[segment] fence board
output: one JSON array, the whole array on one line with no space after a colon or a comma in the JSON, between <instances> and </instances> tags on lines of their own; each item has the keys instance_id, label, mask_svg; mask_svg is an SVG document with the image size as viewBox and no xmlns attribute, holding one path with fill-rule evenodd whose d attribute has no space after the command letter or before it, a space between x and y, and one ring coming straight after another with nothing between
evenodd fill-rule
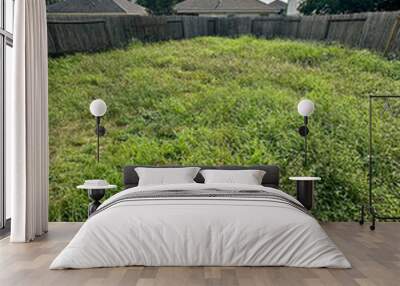
<instances>
[{"instance_id":1,"label":"fence board","mask_svg":"<svg viewBox=\"0 0 400 286\"><path fill-rule=\"evenodd\" d=\"M284 23L281 28L281 37L290 38L296 38L299 26L301 19L302 18L298 17L289 16L284 18Z\"/></svg>"},{"instance_id":2,"label":"fence board","mask_svg":"<svg viewBox=\"0 0 400 286\"><path fill-rule=\"evenodd\" d=\"M250 17L241 17L237 19L238 23L237 31L237 35L250 35L251 33L251 31L252 21Z\"/></svg>"},{"instance_id":3,"label":"fence board","mask_svg":"<svg viewBox=\"0 0 400 286\"><path fill-rule=\"evenodd\" d=\"M311 31L308 38L309 39L317 41L322 41L326 39L327 33L329 28L329 24L330 16L313 16L311 20L312 20Z\"/></svg>"},{"instance_id":4,"label":"fence board","mask_svg":"<svg viewBox=\"0 0 400 286\"><path fill-rule=\"evenodd\" d=\"M198 21L199 29L199 36L207 36L208 34L208 22L209 18L207 17L199 17Z\"/></svg>"},{"instance_id":5,"label":"fence board","mask_svg":"<svg viewBox=\"0 0 400 286\"><path fill-rule=\"evenodd\" d=\"M266 39L272 38L279 35L279 27L284 24L284 23L283 19L279 18L261 17L257 18L253 18L252 28L253 34L259 37L268 38Z\"/></svg>"},{"instance_id":6,"label":"fence board","mask_svg":"<svg viewBox=\"0 0 400 286\"><path fill-rule=\"evenodd\" d=\"M313 22L313 16L305 16L303 17L302 17L300 22L299 23L298 31L297 34L297 38L302 39L309 39L311 38L311 34Z\"/></svg>"},{"instance_id":7,"label":"fence board","mask_svg":"<svg viewBox=\"0 0 400 286\"><path fill-rule=\"evenodd\" d=\"M110 33L107 28L107 24L105 20L101 18L77 18L71 19L67 17L56 19L51 19L48 21L49 25L49 31L53 44L52 49L55 49L55 54L61 54L71 52L89 52L98 51L111 48L113 47L111 40Z\"/></svg>"},{"instance_id":8,"label":"fence board","mask_svg":"<svg viewBox=\"0 0 400 286\"><path fill-rule=\"evenodd\" d=\"M184 28L183 21L181 20L177 20L169 19L171 20L167 20L167 29L166 34L167 32L166 38L176 40L184 38Z\"/></svg>"},{"instance_id":9,"label":"fence board","mask_svg":"<svg viewBox=\"0 0 400 286\"><path fill-rule=\"evenodd\" d=\"M227 18L217 18L217 35L220 36L228 36L227 30L228 32L228 28L227 24L229 19Z\"/></svg>"},{"instance_id":10,"label":"fence board","mask_svg":"<svg viewBox=\"0 0 400 286\"><path fill-rule=\"evenodd\" d=\"M333 16L328 20L329 24L329 29L327 33L326 40L330 42L334 42L333 41L342 43L352 47L356 47L360 45L360 42L364 26L367 19L365 16L342 15L338 16Z\"/></svg>"},{"instance_id":11,"label":"fence board","mask_svg":"<svg viewBox=\"0 0 400 286\"><path fill-rule=\"evenodd\" d=\"M365 25L362 35L360 43L360 47L370 49L377 51L383 51L387 43L391 28L396 23L396 19L400 12L383 12L381 13L368 13L368 18Z\"/></svg>"},{"instance_id":12,"label":"fence board","mask_svg":"<svg viewBox=\"0 0 400 286\"><path fill-rule=\"evenodd\" d=\"M398 54L400 54L400 15L398 15L395 23L392 28L392 30L389 36L389 39L386 46L384 51L385 55L389 55L390 56Z\"/></svg>"},{"instance_id":13,"label":"fence board","mask_svg":"<svg viewBox=\"0 0 400 286\"><path fill-rule=\"evenodd\" d=\"M192 38L196 36L197 34L197 17L193 17L183 16L182 19L184 27L185 35L184 37L187 38Z\"/></svg>"},{"instance_id":14,"label":"fence board","mask_svg":"<svg viewBox=\"0 0 400 286\"><path fill-rule=\"evenodd\" d=\"M217 35L217 24L216 19L207 19L207 35L213 36Z\"/></svg>"}]
</instances>

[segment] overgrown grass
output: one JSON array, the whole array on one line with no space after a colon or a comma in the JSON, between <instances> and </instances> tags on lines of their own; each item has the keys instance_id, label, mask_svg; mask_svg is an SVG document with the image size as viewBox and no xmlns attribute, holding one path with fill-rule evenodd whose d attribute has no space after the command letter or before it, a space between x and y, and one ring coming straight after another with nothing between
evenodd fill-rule
<instances>
[{"instance_id":1,"label":"overgrown grass","mask_svg":"<svg viewBox=\"0 0 400 286\"><path fill-rule=\"evenodd\" d=\"M148 44L133 44L128 49L88 55L75 55L49 61L50 150L51 154L50 185L50 219L65 221L85 220L86 216L87 194L74 188L86 179L103 178L122 187L122 166L129 164L180 164L184 165L277 164L282 168L282 190L294 194L295 185L287 179L291 175L317 175L323 177L317 187L318 197L314 215L321 220L351 220L357 218L359 205L367 197L367 151L368 95L400 94L400 63L388 61L367 51L355 51L336 46L280 40L270 41L248 37L233 39L205 37L190 40ZM391 112L383 113L380 103L375 115L386 120L377 122L376 151L382 154L377 165L377 196L380 200L380 210L387 214L398 213L400 200L390 191L399 181L399 173L390 166L398 166L400 151L398 145L400 133L397 127L400 122ZM316 110L310 119L309 155L310 162L308 170L302 167L303 142L296 129L303 123L296 109L297 104L304 96L316 102ZM109 109L103 121L108 133L101 141L101 163L95 164L95 150L94 119L87 108L94 98L103 98L107 103ZM392 102L395 109L399 106Z\"/></svg>"}]
</instances>

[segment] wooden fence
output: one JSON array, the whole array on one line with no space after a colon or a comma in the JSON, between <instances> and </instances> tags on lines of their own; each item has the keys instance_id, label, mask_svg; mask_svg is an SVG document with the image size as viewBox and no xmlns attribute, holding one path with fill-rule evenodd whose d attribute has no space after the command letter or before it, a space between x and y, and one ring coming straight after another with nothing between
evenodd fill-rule
<instances>
[{"instance_id":1,"label":"wooden fence","mask_svg":"<svg viewBox=\"0 0 400 286\"><path fill-rule=\"evenodd\" d=\"M253 35L268 39L277 37L284 38L333 42L341 43L351 47L371 49L386 55L400 56L400 12L365 13L344 15L310 16L274 16L249 18L245 17L219 18L188 16L74 16L48 15L48 27L49 55L57 55L78 52L89 52L123 47L135 39L143 41L160 41L172 39L185 39L200 36L219 36L236 37L242 35Z\"/></svg>"}]
</instances>

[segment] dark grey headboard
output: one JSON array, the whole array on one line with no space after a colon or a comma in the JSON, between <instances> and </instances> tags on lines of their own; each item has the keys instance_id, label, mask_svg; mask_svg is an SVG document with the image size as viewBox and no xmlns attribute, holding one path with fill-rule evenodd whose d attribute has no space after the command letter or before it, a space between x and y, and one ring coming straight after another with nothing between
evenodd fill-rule
<instances>
[{"instance_id":1,"label":"dark grey headboard","mask_svg":"<svg viewBox=\"0 0 400 286\"><path fill-rule=\"evenodd\" d=\"M263 186L277 188L279 187L279 167L272 165L258 165L256 166L217 166L219 167L211 166L212 167L204 166L198 166L204 169L214 169L237 170L251 169L264 170L266 173L263 178L262 183ZM128 166L124 167L124 175L123 182L125 186L125 189L135 187L138 185L139 178L135 170L136 167L167 167L171 168L182 167L180 166L142 166L136 165L138 166ZM194 178L197 183L204 183L204 179L200 173Z\"/></svg>"}]
</instances>

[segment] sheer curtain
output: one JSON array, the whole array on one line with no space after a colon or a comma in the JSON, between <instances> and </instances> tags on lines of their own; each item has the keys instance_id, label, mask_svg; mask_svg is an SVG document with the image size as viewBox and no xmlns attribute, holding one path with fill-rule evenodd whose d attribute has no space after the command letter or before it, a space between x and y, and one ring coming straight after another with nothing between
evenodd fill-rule
<instances>
[{"instance_id":1,"label":"sheer curtain","mask_svg":"<svg viewBox=\"0 0 400 286\"><path fill-rule=\"evenodd\" d=\"M44 0L16 0L15 9L14 55L15 63L13 75L13 92L10 97L6 99L6 185L11 191L11 233L10 242L28 242L47 231L48 223L48 96L46 8Z\"/></svg>"}]
</instances>

